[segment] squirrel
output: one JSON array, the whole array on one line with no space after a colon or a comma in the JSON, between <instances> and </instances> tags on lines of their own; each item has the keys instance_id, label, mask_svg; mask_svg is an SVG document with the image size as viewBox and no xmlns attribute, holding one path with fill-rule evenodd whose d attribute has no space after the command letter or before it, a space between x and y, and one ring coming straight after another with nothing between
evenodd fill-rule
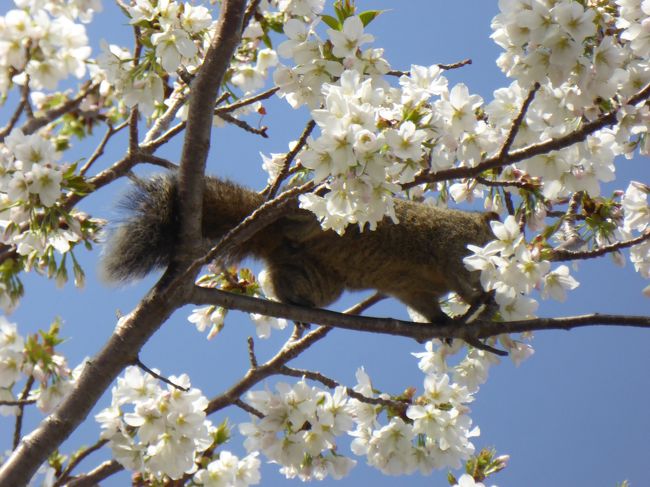
<instances>
[{"instance_id":1,"label":"squirrel","mask_svg":"<svg viewBox=\"0 0 650 487\"><path fill-rule=\"evenodd\" d=\"M475 303L486 295L480 285L478 273L466 269L462 260L468 253L467 244L484 245L494 238L489 222L499 218L495 213L470 212L436 207L422 203L395 199L395 214L400 222L394 223L386 216L373 231L350 226L343 235L322 229L314 213L297 208L263 229L226 257L231 262L238 262L248 256L264 261L277 299L283 302L311 307L323 307L332 303L346 290L374 289L399 300L433 323L450 319L440 308L439 297L454 290L468 303ZM124 281L144 276L154 269L168 267L174 254L179 227L178 177L171 173L139 181L121 203L128 214L109 239L102 258L102 273L107 281ZM203 202L202 232L206 251L265 201L264 196L237 184L206 175Z\"/></svg>"}]
</instances>

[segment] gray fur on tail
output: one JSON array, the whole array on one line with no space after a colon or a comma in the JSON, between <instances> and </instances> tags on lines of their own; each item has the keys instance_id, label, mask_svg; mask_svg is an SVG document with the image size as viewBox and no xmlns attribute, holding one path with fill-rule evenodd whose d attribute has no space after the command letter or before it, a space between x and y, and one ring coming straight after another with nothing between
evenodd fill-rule
<instances>
[{"instance_id":1,"label":"gray fur on tail","mask_svg":"<svg viewBox=\"0 0 650 487\"><path fill-rule=\"evenodd\" d=\"M119 206L125 212L125 217L110 235L102 255L100 270L103 280L110 282L117 282L143 277L154 269L167 267L173 254L179 227L177 205L177 177L173 174L155 176L147 180L137 182L120 202Z\"/></svg>"}]
</instances>

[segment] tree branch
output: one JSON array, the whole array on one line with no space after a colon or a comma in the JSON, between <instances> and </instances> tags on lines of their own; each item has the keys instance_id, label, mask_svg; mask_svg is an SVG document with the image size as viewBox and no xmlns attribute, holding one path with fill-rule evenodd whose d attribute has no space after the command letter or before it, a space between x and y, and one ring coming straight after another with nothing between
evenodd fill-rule
<instances>
[{"instance_id":1,"label":"tree branch","mask_svg":"<svg viewBox=\"0 0 650 487\"><path fill-rule=\"evenodd\" d=\"M29 83L25 83L21 90L21 95L19 103L16 109L12 115L6 126L0 131L0 142L2 142L7 135L12 131L26 107L28 106L29 102Z\"/></svg>"},{"instance_id":2,"label":"tree branch","mask_svg":"<svg viewBox=\"0 0 650 487\"><path fill-rule=\"evenodd\" d=\"M485 338L505 333L513 333L546 329L567 329L577 326L604 324L616 326L630 326L650 328L650 316L601 315L595 314L581 317L543 318L523 321L505 322L494 322L482 320L476 320L465 326L455 322L435 323L416 323L390 318L360 317L322 309L310 308L229 293L221 290L202 288L195 286L189 302L198 305L211 304L233 309L307 323L312 323L357 331L407 337L422 342L435 338L458 338L468 342L480 338Z\"/></svg>"},{"instance_id":3,"label":"tree branch","mask_svg":"<svg viewBox=\"0 0 650 487\"><path fill-rule=\"evenodd\" d=\"M650 328L650 316L616 315L593 313L592 314L552 318L539 318L507 322L497 322L477 321L473 323L476 329L476 336L480 338L486 338L505 333L520 333L533 331L550 330L570 330L574 328L593 326L612 326L646 328Z\"/></svg>"},{"instance_id":4,"label":"tree branch","mask_svg":"<svg viewBox=\"0 0 650 487\"><path fill-rule=\"evenodd\" d=\"M228 105L222 106L215 109L214 112L215 115L220 115L224 113L229 113L245 106L255 103L255 102L270 98L270 97L279 90L278 86L270 89L248 98L241 99Z\"/></svg>"},{"instance_id":5,"label":"tree branch","mask_svg":"<svg viewBox=\"0 0 650 487\"><path fill-rule=\"evenodd\" d=\"M173 92L169 98L172 102L163 115L158 118L145 136L144 140L140 145L141 147L149 145L152 141L159 137L164 130L167 130L171 122L179 110L181 109L187 98L187 94L183 92L186 86L182 86Z\"/></svg>"},{"instance_id":6,"label":"tree branch","mask_svg":"<svg viewBox=\"0 0 650 487\"><path fill-rule=\"evenodd\" d=\"M327 387L332 389L342 384L318 372L291 368L285 365L280 368L279 373L288 376L300 378L304 377L321 383ZM348 396L368 404L383 406L400 410L405 409L408 404L404 402L377 397L375 398L366 396L346 386L344 386Z\"/></svg>"},{"instance_id":7,"label":"tree branch","mask_svg":"<svg viewBox=\"0 0 650 487\"><path fill-rule=\"evenodd\" d=\"M242 243L246 241L262 229L275 221L291 209L290 205L295 197L314 188L314 183L310 181L301 186L290 189L284 192L274 199L266 202L259 207L238 225L227 233L206 255L195 260L178 279L184 279L188 276L195 276L201 267L223 255L227 255L230 249L235 248ZM169 285L175 285L174 282Z\"/></svg>"},{"instance_id":8,"label":"tree branch","mask_svg":"<svg viewBox=\"0 0 650 487\"><path fill-rule=\"evenodd\" d=\"M20 128L25 135L31 134L65 114L77 108L88 94L98 87L98 85L87 82L80 92L78 96L65 102L59 107L46 111L43 116L30 119ZM0 136L0 142L2 142L7 134L3 133Z\"/></svg>"},{"instance_id":9,"label":"tree branch","mask_svg":"<svg viewBox=\"0 0 650 487\"><path fill-rule=\"evenodd\" d=\"M178 174L178 193L180 224L178 251L175 253L173 266L178 264L182 269L200 254L204 177L205 166L210 146L211 130L215 104L222 81L236 48L240 41L244 15L246 4L245 0L230 0L222 2L217 30L208 49L203 63L191 84L188 110L187 127Z\"/></svg>"},{"instance_id":10,"label":"tree branch","mask_svg":"<svg viewBox=\"0 0 650 487\"><path fill-rule=\"evenodd\" d=\"M111 460L103 463L94 469L85 474L78 476L74 478L66 484L66 487L94 487L100 484L99 482L124 469L124 467L115 460Z\"/></svg>"},{"instance_id":11,"label":"tree branch","mask_svg":"<svg viewBox=\"0 0 650 487\"><path fill-rule=\"evenodd\" d=\"M86 173L94 163L104 152L104 150L110 138L128 125L128 122L124 122L115 127L109 124L108 129L104 136L95 150L91 156L88 160L80 170L80 175L85 175Z\"/></svg>"},{"instance_id":12,"label":"tree branch","mask_svg":"<svg viewBox=\"0 0 650 487\"><path fill-rule=\"evenodd\" d=\"M538 155L545 154L556 150L560 150L585 140L588 136L605 127L616 124L618 110L612 110L590 122L586 122L579 128L563 136L554 138L513 151L503 157L498 155L485 159L475 166L467 167L456 167L435 172L418 175L413 182L402 185L404 190L424 183L431 183L462 178L474 177L489 169L501 167L522 161ZM650 83L627 101L624 105L634 105L650 97Z\"/></svg>"},{"instance_id":13,"label":"tree branch","mask_svg":"<svg viewBox=\"0 0 650 487\"><path fill-rule=\"evenodd\" d=\"M193 277L188 270L178 277L172 269L166 272L159 281L132 312L120 320L116 329L104 347L84 368L73 388L54 411L31 433L23 437L18 447L0 468L0 485L26 485L37 469L46 459L50 452L57 448L87 416L94 405L121 371L136 358L141 348L174 310L187 300L185 295L193 284ZM181 210L183 215L192 217L184 218L181 235L191 253L194 249L190 237L200 236L200 220L193 217L200 213L202 202L203 170L208 150L213 108L217 90L239 39L241 23L245 2L241 0L225 0L222 4L220 22L210 48L193 84L190 99L190 113L180 172ZM100 185L116 178L121 171L128 171L137 160L132 156L128 156L90 180ZM65 205L74 205L80 198L73 196L65 200ZM189 260L196 256L188 253ZM171 281L177 285L170 287Z\"/></svg>"},{"instance_id":14,"label":"tree branch","mask_svg":"<svg viewBox=\"0 0 650 487\"><path fill-rule=\"evenodd\" d=\"M316 123L313 119L310 118L296 144L286 155L284 159L283 165L270 187L264 191L268 199L274 198L281 184L288 174L292 162L305 145L309 136L315 127Z\"/></svg>"},{"instance_id":15,"label":"tree branch","mask_svg":"<svg viewBox=\"0 0 650 487\"><path fill-rule=\"evenodd\" d=\"M18 412L16 413L14 430L12 448L14 451L18 445L20 440L23 421L24 409L27 404L26 400L34 384L35 380L34 376L30 375L19 397Z\"/></svg>"},{"instance_id":16,"label":"tree branch","mask_svg":"<svg viewBox=\"0 0 650 487\"><path fill-rule=\"evenodd\" d=\"M163 145L171 140L175 136L181 132L185 129L187 124L186 121L182 121L177 124L168 130L163 134L159 137L155 139L150 142L141 144L140 149L144 151L152 151Z\"/></svg>"},{"instance_id":17,"label":"tree branch","mask_svg":"<svg viewBox=\"0 0 650 487\"><path fill-rule=\"evenodd\" d=\"M216 115L220 118L226 122L237 126L245 131L253 134L262 136L264 138L268 138L267 132L268 128L267 126L263 126L259 128L256 128L252 126L245 121L237 118L233 116L228 113L223 113Z\"/></svg>"},{"instance_id":18,"label":"tree branch","mask_svg":"<svg viewBox=\"0 0 650 487\"><path fill-rule=\"evenodd\" d=\"M528 109L540 87L539 82L536 82L524 101L518 114L511 125L509 132L503 145L499 153L499 157L502 158L507 155L519 131Z\"/></svg>"},{"instance_id":19,"label":"tree branch","mask_svg":"<svg viewBox=\"0 0 650 487\"><path fill-rule=\"evenodd\" d=\"M468 58L458 62L449 64L444 64L440 63L436 65L443 70L450 70L459 68L468 65L472 64L472 60ZM409 71L394 70L390 70L385 74L392 76L399 76L408 75Z\"/></svg>"},{"instance_id":20,"label":"tree branch","mask_svg":"<svg viewBox=\"0 0 650 487\"><path fill-rule=\"evenodd\" d=\"M558 248L554 249L551 253L550 259L554 261L568 261L578 259L587 259L601 256L618 250L636 245L650 239L650 230L647 230L645 233L635 238L629 240L616 242L616 243L590 250L584 251L576 251L566 250Z\"/></svg>"},{"instance_id":21,"label":"tree branch","mask_svg":"<svg viewBox=\"0 0 650 487\"><path fill-rule=\"evenodd\" d=\"M85 448L80 452L72 459L67 466L61 473L56 481L53 485L53 487L58 487L64 484L69 478L70 474L75 467L88 456L92 453L98 450L108 443L108 440L103 439L96 442L95 444Z\"/></svg>"}]
</instances>

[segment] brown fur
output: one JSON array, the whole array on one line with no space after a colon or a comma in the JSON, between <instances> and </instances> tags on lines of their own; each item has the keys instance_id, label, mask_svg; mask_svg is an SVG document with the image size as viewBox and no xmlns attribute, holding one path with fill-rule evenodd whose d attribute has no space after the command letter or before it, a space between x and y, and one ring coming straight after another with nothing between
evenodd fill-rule
<instances>
[{"instance_id":1,"label":"brown fur","mask_svg":"<svg viewBox=\"0 0 650 487\"><path fill-rule=\"evenodd\" d=\"M483 294L476 273L470 273L464 266L462 260L468 253L467 244L483 245L493 238L489 223L495 215L438 208L419 203L396 200L395 208L399 223L394 225L388 218L379 223L375 231L361 231L350 226L342 237L331 231L323 231L315 217L309 211L297 210L271 224L241 246L230 259L238 261L247 256L259 258L266 263L277 296L281 301L300 305L322 307L334 302L344 290L374 289L398 299L432 321L446 319L438 304L439 296L454 290L466 301L472 303ZM156 177L139 186L126 205L133 214L115 233L108 246L103 265L109 279L122 280L143 275L170 262L178 227L176 216L176 176ZM214 178L207 178L204 199L203 231L206 249L212 245L265 201L263 197L244 187Z\"/></svg>"}]
</instances>

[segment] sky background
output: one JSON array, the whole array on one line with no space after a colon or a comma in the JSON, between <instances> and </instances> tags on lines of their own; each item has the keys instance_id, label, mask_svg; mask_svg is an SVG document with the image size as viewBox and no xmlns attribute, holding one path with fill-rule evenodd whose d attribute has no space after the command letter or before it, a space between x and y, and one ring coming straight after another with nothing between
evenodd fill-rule
<instances>
[{"instance_id":1,"label":"sky background","mask_svg":"<svg viewBox=\"0 0 650 487\"><path fill-rule=\"evenodd\" d=\"M633 487L648 485L650 373L650 330L627 328L595 327L567 332L540 332L534 337L535 356L516 369L508 358L491 370L489 380L476 396L471 416L482 432L475 442L477 449L488 445L511 457L509 467L486 482L502 486L613 486L627 478ZM481 0L466 1L411 0L403 2L358 1L360 9L389 9L369 26L377 47L383 47L392 68L406 70L413 64L451 63L471 57L473 64L449 73L450 87L461 80L488 102L494 89L510 84L494 63L501 50L489 39L491 18L497 13L497 2ZM116 312L128 313L151 286L156 276L122 288L110 288L97 281L96 271L99 249L78 254L87 274L87 286L79 292L71 284L57 290L53 282L34 275L24 275L26 295L9 320L17 323L23 335L48 326L57 316L63 318L62 336L69 338L60 348L72 367L96 353L114 329ZM142 350L141 361L169 376L186 372L209 399L238 379L249 366L245 339L255 331L245 314L230 312L223 332L209 343L187 320L190 307L178 310ZM377 389L396 394L413 385L421 392L423 376L410 352L422 351L424 347L408 339L336 330L289 365L320 371L346 385L354 385L356 368L364 365ZM265 104L268 114L261 123L269 126L269 139L263 139L231 127L214 131L208 172L262 189L267 181L258 153L285 152L288 142L297 138L309 116L306 111L292 111L285 102L274 98ZM550 317L598 312L605 313L649 314L650 301L641 295L645 283L627 262L625 268L616 267L607 259L581 262L572 273L581 283L565 303L542 301L538 315ZM388 477L365 465L364 458L351 455L359 463L349 476L338 482L328 478L323 485L355 486L360 485L389 486L404 483L414 486L447 485L444 471L429 476ZM128 48L132 45L125 19L111 2L105 2L105 9L88 28L95 51L101 38ZM128 184L121 180L108 189L87 198L80 207L94 216L113 220L117 215L113 207ZM603 191L606 195L614 188L625 188L630 178L649 183L648 157L621 161L617 167L618 180ZM63 453L96 441L100 426L91 418L64 444ZM270 356L291 333L288 329L265 341L255 341L259 361ZM373 307L367 314L408 319L404 306L391 300ZM97 172L121 157L126 147L124 139L116 138L94 168ZM297 485L299 480L286 481L275 465L263 465L262 486ZM248 419L239 409L231 408L210 417L215 424L228 417L232 424ZM88 471L108 456L106 448L84 460L79 471ZM0 417L0 449L8 446L13 424ZM89 155L96 141L79 144L64 160ZM332 309L343 310L367 294L345 295ZM178 161L181 146L175 142L161 151L161 155ZM244 454L241 437L236 431L227 448L240 455ZM106 486L128 485L128 475L123 473L101 483ZM28 414L24 431L30 431L42 417L38 414ZM93 415L110 403L108 395L94 408Z\"/></svg>"}]
</instances>

